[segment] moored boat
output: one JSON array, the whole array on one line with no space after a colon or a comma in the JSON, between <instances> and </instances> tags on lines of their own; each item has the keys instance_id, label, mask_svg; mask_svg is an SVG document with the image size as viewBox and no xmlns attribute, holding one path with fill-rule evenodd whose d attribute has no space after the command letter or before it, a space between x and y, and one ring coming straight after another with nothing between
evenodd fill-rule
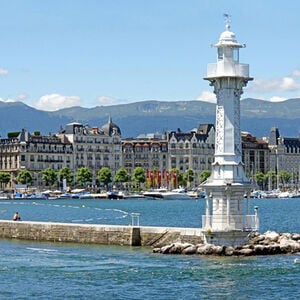
<instances>
[{"instance_id":1,"label":"moored boat","mask_svg":"<svg viewBox=\"0 0 300 300\"><path fill-rule=\"evenodd\" d=\"M189 199L188 195L182 190L179 190L181 191L174 189L176 190L169 191L166 189L161 189L163 188L159 189L147 191L143 193L144 197L155 199Z\"/></svg>"}]
</instances>

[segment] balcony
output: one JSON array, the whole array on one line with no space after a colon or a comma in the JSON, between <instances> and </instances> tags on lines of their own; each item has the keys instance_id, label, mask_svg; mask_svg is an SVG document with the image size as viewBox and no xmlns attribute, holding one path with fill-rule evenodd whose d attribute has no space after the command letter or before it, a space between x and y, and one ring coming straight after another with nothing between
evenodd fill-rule
<instances>
[{"instance_id":1,"label":"balcony","mask_svg":"<svg viewBox=\"0 0 300 300\"><path fill-rule=\"evenodd\" d=\"M233 63L221 61L217 63L211 63L207 65L207 78L222 77L228 77L226 76L233 77L240 77L249 78L249 65L247 64L242 64L231 62Z\"/></svg>"},{"instance_id":2,"label":"balcony","mask_svg":"<svg viewBox=\"0 0 300 300\"><path fill-rule=\"evenodd\" d=\"M225 230L238 230L250 232L253 231L258 231L259 229L259 220L258 215L239 215L229 216L227 220L226 219L224 223L224 217L222 216L215 216L211 215L207 216L208 215L202 215L202 228L207 229L213 229L216 227L218 231L220 226ZM215 226L215 225L218 221L218 225Z\"/></svg>"}]
</instances>

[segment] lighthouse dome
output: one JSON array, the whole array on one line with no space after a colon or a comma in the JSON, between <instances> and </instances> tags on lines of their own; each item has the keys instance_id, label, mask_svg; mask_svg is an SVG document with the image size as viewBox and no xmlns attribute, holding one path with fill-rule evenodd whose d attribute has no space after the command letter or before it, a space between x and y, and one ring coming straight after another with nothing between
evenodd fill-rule
<instances>
[{"instance_id":1,"label":"lighthouse dome","mask_svg":"<svg viewBox=\"0 0 300 300\"><path fill-rule=\"evenodd\" d=\"M227 30L223 32L222 32L220 36L219 41L220 43L225 42L237 43L235 32L234 34L232 31Z\"/></svg>"}]
</instances>

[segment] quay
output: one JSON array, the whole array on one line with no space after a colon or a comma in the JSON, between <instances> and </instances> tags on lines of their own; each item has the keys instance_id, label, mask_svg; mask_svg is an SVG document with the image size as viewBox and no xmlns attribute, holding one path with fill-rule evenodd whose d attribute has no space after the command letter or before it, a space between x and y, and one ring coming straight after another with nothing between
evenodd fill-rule
<instances>
[{"instance_id":1,"label":"quay","mask_svg":"<svg viewBox=\"0 0 300 300\"><path fill-rule=\"evenodd\" d=\"M38 241L61 242L83 243L92 244L114 245L129 246L138 246L161 247L167 244L175 242L198 244L204 242L204 234L203 229L199 228L156 227L148 226L134 226L86 224L59 223L53 222L12 221L6 220L0 220L0 238L7 239L17 239Z\"/></svg>"}]
</instances>

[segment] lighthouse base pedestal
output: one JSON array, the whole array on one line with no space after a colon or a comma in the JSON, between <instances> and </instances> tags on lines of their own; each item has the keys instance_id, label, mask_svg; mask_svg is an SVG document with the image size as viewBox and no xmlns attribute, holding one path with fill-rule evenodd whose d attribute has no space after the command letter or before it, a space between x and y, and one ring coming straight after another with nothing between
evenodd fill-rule
<instances>
[{"instance_id":1,"label":"lighthouse base pedestal","mask_svg":"<svg viewBox=\"0 0 300 300\"><path fill-rule=\"evenodd\" d=\"M220 246L233 247L241 246L247 244L248 241L250 237L251 232L243 231L213 231L207 230L204 234L206 243L212 244Z\"/></svg>"}]
</instances>

